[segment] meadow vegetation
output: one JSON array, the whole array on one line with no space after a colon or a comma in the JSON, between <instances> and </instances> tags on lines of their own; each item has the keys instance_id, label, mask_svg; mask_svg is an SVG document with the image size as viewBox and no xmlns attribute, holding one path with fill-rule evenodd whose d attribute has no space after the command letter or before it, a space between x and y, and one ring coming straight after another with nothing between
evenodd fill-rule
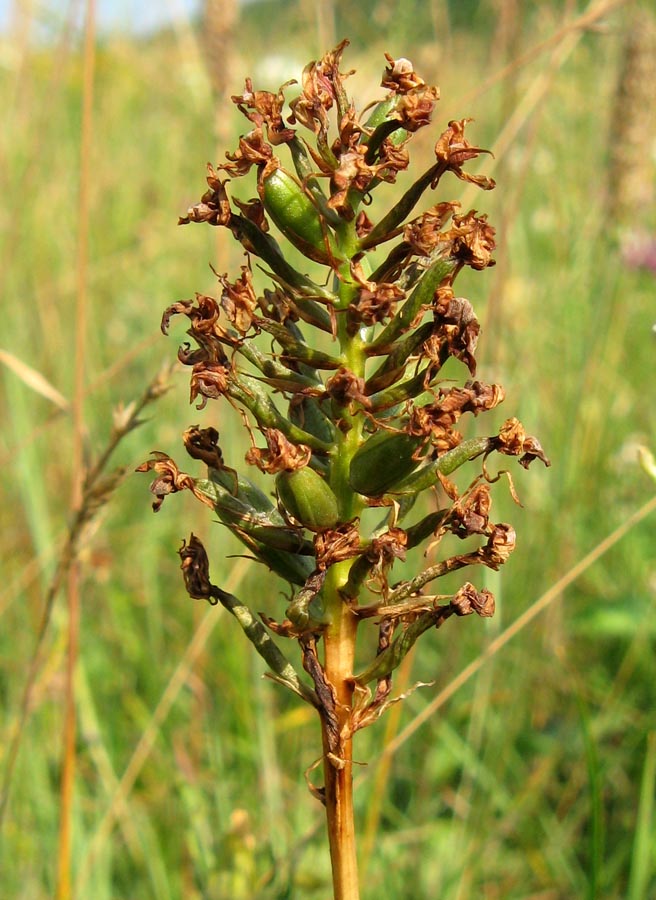
<instances>
[{"instance_id":1,"label":"meadow vegetation","mask_svg":"<svg viewBox=\"0 0 656 900\"><path fill-rule=\"evenodd\" d=\"M482 200L453 179L452 198L485 211L497 228L497 266L459 284L483 323L478 374L506 386L507 402L489 415L493 427L514 413L542 442L553 467L513 475L523 510L497 492L495 501L518 530L517 550L502 573L485 576L497 599L496 618L437 633L404 662L397 688L431 680L356 740L355 756L370 761L356 776L364 897L526 900L646 898L656 893L656 712L654 518L654 484L637 463L637 445L656 447L653 376L654 273L625 265L621 251L622 223L609 217L608 166L612 145L627 138L614 106L624 33L634 6L616 3L594 30L566 28L590 7L550 1L522 14L509 33L493 3L470 4L471 17L429 18L422 3L397 31L386 21L373 42L355 20L350 58L364 92L384 66L383 51L411 58L420 73L443 92L424 153L450 119L471 116L476 142L496 154L479 167L499 185ZM82 534L80 650L75 699L78 717L72 870L76 897L176 900L180 898L325 898L331 881L320 812L302 777L319 753L315 716L262 677L263 667L226 613L186 597L176 551L191 529L214 549L212 580L273 617L283 610L285 584L241 557L243 547L184 496L152 517L146 480L129 474L154 449L180 449L180 430L208 413L179 417L188 397L188 376L178 370L166 376L171 386L119 445L111 461L127 473ZM25 39L1 47L0 88L5 116L0 140L2 331L1 523L3 532L0 639L1 747L6 767L47 595L71 518L75 322L82 62L79 41L62 26L48 44ZM106 35L97 46L91 154L84 453L93 464L110 440L115 408L138 398L175 352L158 330L162 308L197 291L217 292L210 263L236 274L242 262L238 247L208 228L176 228L176 220L204 191L203 166L217 155L214 100L194 30L182 28L145 39ZM57 876L67 617L64 593L59 594L46 632L5 810L0 855L2 895L29 900L52 896ZM248 6L237 45L230 93L239 93L249 72L257 87L273 90L321 51L310 15L273 14L275 3ZM237 416L219 423L223 455L239 467L247 447ZM224 99L232 147L245 123ZM632 224L656 230L656 208ZM537 613L516 633L506 631L531 608Z\"/></svg>"}]
</instances>

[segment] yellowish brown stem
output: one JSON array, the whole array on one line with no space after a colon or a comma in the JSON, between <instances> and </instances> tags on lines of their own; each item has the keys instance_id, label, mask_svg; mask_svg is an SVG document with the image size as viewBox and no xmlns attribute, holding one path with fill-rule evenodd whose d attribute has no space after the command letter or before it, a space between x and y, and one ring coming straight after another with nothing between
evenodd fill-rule
<instances>
[{"instance_id":1,"label":"yellowish brown stem","mask_svg":"<svg viewBox=\"0 0 656 900\"><path fill-rule=\"evenodd\" d=\"M327 717L322 716L326 813L333 879L334 900L358 900L359 893L353 803L352 740L349 727L353 692L352 681L357 620L349 607L337 598L340 605L338 615L324 635L325 645L325 677L334 689L336 702L335 721L328 721Z\"/></svg>"}]
</instances>

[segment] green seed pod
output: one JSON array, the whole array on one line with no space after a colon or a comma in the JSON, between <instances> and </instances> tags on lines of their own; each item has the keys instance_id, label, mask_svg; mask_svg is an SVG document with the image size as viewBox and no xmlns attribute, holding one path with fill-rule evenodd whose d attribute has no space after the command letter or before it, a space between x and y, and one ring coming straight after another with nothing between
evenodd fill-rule
<instances>
[{"instance_id":1,"label":"green seed pod","mask_svg":"<svg viewBox=\"0 0 656 900\"><path fill-rule=\"evenodd\" d=\"M341 220L337 213L328 204L328 199L322 189L316 176L316 165L313 161L304 144L298 137L294 137L287 145L291 155L297 175L300 180L312 196L317 208L328 223L334 226L340 224Z\"/></svg>"},{"instance_id":2,"label":"green seed pod","mask_svg":"<svg viewBox=\"0 0 656 900\"><path fill-rule=\"evenodd\" d=\"M396 94L390 94L386 99L377 103L370 114L365 123L365 128L372 132L387 119L388 115L393 111L396 106L398 99ZM359 141L366 145L369 141L369 137L365 132Z\"/></svg>"},{"instance_id":3,"label":"green seed pod","mask_svg":"<svg viewBox=\"0 0 656 900\"><path fill-rule=\"evenodd\" d=\"M339 517L337 498L325 480L315 471L307 466L293 472L281 472L276 479L276 486L279 499L291 517L310 530L319 531L333 527L337 524Z\"/></svg>"},{"instance_id":4,"label":"green seed pod","mask_svg":"<svg viewBox=\"0 0 656 900\"><path fill-rule=\"evenodd\" d=\"M407 548L410 549L420 545L432 535L433 535L448 517L450 513L450 509L444 509L431 513L423 518L414 525L406 528L407 540Z\"/></svg>"},{"instance_id":5,"label":"green seed pod","mask_svg":"<svg viewBox=\"0 0 656 900\"><path fill-rule=\"evenodd\" d=\"M391 433L382 431L375 434L360 447L352 459L349 474L349 482L352 488L359 493L371 497L380 496L391 490L415 470L419 464L414 455L423 442L423 438L403 433Z\"/></svg>"},{"instance_id":6,"label":"green seed pod","mask_svg":"<svg viewBox=\"0 0 656 900\"><path fill-rule=\"evenodd\" d=\"M287 552L294 555L310 557L313 553L313 544L308 540L303 538L298 529L289 527L276 508L272 506L266 497L262 495L269 504L269 508L266 512L258 509L248 501L242 487L244 479L239 478L239 490L236 497L217 480L216 475L220 473L212 469L208 480L198 479L195 483L195 491L210 499L221 522L240 538L244 540L246 536L256 542L258 546ZM259 490L253 486L252 495L259 505Z\"/></svg>"},{"instance_id":7,"label":"green seed pod","mask_svg":"<svg viewBox=\"0 0 656 900\"><path fill-rule=\"evenodd\" d=\"M295 179L282 169L278 168L269 173L265 169L257 187L265 209L275 224L288 240L307 257L317 262L326 264L334 254L334 245L326 227L314 203Z\"/></svg>"}]
</instances>

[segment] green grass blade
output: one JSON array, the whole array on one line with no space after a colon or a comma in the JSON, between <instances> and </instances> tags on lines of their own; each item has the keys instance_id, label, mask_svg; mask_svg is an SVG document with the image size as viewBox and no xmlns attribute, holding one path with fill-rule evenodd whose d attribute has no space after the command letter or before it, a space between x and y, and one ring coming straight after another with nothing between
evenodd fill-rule
<instances>
[{"instance_id":1,"label":"green grass blade","mask_svg":"<svg viewBox=\"0 0 656 900\"><path fill-rule=\"evenodd\" d=\"M628 900L644 900L649 894L650 881L653 889L655 867L656 823L654 816L654 797L656 786L656 732L652 731L647 735L647 745L640 789L639 803L636 820L636 827L633 846L628 894Z\"/></svg>"}]
</instances>

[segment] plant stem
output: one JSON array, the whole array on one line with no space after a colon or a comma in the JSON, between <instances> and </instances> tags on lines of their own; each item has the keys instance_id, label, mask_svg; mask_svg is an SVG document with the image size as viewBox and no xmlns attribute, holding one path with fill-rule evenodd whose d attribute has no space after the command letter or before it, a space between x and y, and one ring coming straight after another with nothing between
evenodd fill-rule
<instances>
[{"instance_id":1,"label":"plant stem","mask_svg":"<svg viewBox=\"0 0 656 900\"><path fill-rule=\"evenodd\" d=\"M92 185L91 155L93 112L95 49L95 0L87 0L85 7L82 110L78 218L78 242L76 266L77 282L75 352L75 383L73 405L73 480L71 488L71 508L74 514L81 508L84 491L84 438L85 430L84 411L86 336L88 305L88 261L89 249L90 189ZM77 732L77 710L75 676L79 652L80 608L80 590L81 574L78 560L73 560L68 573L67 605L68 617L67 640L67 659L65 673L65 702L60 797L59 841L57 867L56 900L68 900L72 897L71 874L73 851L74 794L77 762L76 738Z\"/></svg>"},{"instance_id":2,"label":"plant stem","mask_svg":"<svg viewBox=\"0 0 656 900\"><path fill-rule=\"evenodd\" d=\"M332 583L325 591L331 599L330 605L335 615L324 635L325 651L324 666L326 679L333 688L335 697L335 720L330 722L322 716L326 813L335 900L358 900L359 896L353 805L352 760L352 740L349 726L352 704L355 639L357 620L351 609L339 596L337 582L345 583L350 565L342 563L332 567L329 573Z\"/></svg>"},{"instance_id":3,"label":"plant stem","mask_svg":"<svg viewBox=\"0 0 656 900\"><path fill-rule=\"evenodd\" d=\"M334 900L358 900L359 892L353 805L351 716L354 685L353 676L358 619L340 592L347 582L352 560L347 560L333 565L328 571L324 588L324 603L329 623L324 633L324 671L326 680L334 692L334 717L322 716L326 815L332 868ZM361 442L362 416L347 405L338 410L344 426L332 458L330 483L339 503L341 521L349 521L361 512L360 500L349 485L348 476L351 459ZM346 315L338 315L338 335L342 357L355 375L362 377L364 373L365 357L359 336L349 336L346 326ZM351 279L349 266L344 265L338 291L341 310L347 308L357 289ZM340 249L347 259L355 252L356 238L353 227L349 224L338 236Z\"/></svg>"}]
</instances>

